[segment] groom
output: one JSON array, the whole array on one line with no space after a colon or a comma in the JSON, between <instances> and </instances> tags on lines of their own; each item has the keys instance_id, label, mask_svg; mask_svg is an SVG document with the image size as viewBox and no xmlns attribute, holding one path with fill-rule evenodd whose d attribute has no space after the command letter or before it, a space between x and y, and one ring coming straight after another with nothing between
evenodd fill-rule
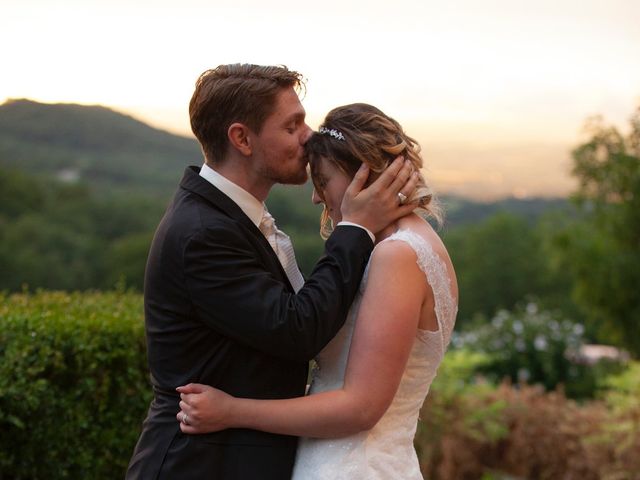
<instances>
[{"instance_id":1,"label":"groom","mask_svg":"<svg viewBox=\"0 0 640 480\"><path fill-rule=\"evenodd\" d=\"M304 285L287 236L277 229L263 204L273 184L303 184L307 178L303 147L311 132L296 91L303 86L300 74L279 66L223 65L203 73L198 80L189 108L192 128L201 145L206 160L202 168L188 167L173 200L157 229L149 255L145 278L145 317L148 358L154 395L127 473L126 479L267 479L282 480L290 478L298 439L240 428L204 435L183 435L176 420L179 398L174 388L192 382L212 385L238 397L270 399L304 396L308 363L341 328L374 244L372 232L376 232L414 207L398 204L398 191L409 196L415 184L409 167L397 159L375 183L362 191L368 172L360 171L349 189L342 206L343 220L325 244L325 253Z\"/></svg>"}]
</instances>

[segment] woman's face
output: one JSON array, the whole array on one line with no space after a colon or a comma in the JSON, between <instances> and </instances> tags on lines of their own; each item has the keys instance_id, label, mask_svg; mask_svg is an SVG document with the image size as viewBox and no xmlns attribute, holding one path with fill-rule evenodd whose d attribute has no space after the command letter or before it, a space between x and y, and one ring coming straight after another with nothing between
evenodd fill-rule
<instances>
[{"instance_id":1,"label":"woman's face","mask_svg":"<svg viewBox=\"0 0 640 480\"><path fill-rule=\"evenodd\" d=\"M314 188L312 198L313 204L323 204L335 226L342 218L340 209L343 197L347 188L351 181L349 177L332 162L321 156L318 168L314 169L313 180Z\"/></svg>"}]
</instances>

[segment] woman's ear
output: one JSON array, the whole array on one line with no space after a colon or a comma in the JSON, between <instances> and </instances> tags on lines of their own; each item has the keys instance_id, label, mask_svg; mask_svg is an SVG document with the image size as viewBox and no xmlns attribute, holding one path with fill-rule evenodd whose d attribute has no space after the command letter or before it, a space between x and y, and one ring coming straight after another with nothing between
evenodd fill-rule
<instances>
[{"instance_id":1,"label":"woman's ear","mask_svg":"<svg viewBox=\"0 0 640 480\"><path fill-rule=\"evenodd\" d=\"M243 156L249 156L252 154L251 135L250 129L244 124L236 122L230 125L227 132L229 141L232 147L239 151Z\"/></svg>"}]
</instances>

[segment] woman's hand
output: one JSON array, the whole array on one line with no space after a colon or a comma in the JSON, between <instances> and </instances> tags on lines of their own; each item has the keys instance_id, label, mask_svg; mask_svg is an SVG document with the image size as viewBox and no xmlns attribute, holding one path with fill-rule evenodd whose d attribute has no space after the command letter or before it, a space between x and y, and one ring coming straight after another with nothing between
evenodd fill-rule
<instances>
[{"instance_id":1,"label":"woman's hand","mask_svg":"<svg viewBox=\"0 0 640 480\"><path fill-rule=\"evenodd\" d=\"M176 390L180 393L181 400L179 404L181 410L177 413L176 417L180 424L181 432L188 434L195 434L208 433L226 429L231 426L227 423L230 416L229 413L234 397L210 386L195 383L191 383L187 385L178 387Z\"/></svg>"},{"instance_id":2,"label":"woman's hand","mask_svg":"<svg viewBox=\"0 0 640 480\"><path fill-rule=\"evenodd\" d=\"M419 180L419 176L409 161L405 161L400 155L387 167L373 183L366 188L364 187L369 175L369 168L363 163L347 189L343 198L341 206L342 220L354 223L369 229L374 234L382 230L394 221L410 213L416 208L416 204L403 202L400 198L406 199L411 197Z\"/></svg>"}]
</instances>

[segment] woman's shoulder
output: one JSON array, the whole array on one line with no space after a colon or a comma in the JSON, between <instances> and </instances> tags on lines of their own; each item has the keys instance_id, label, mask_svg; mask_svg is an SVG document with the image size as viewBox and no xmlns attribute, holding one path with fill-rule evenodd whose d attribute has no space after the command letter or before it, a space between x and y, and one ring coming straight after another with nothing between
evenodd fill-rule
<instances>
[{"instance_id":1,"label":"woman's shoulder","mask_svg":"<svg viewBox=\"0 0 640 480\"><path fill-rule=\"evenodd\" d=\"M400 230L395 234L395 238L402 239L414 246L416 250L429 253L436 256L446 263L450 263L450 259L448 251L442 239L434 227L423 218L416 215L403 218L400 224Z\"/></svg>"},{"instance_id":2,"label":"woman's shoulder","mask_svg":"<svg viewBox=\"0 0 640 480\"><path fill-rule=\"evenodd\" d=\"M420 258L432 252L437 252L444 247L438 235L428 223L421 220L417 221L409 222L401 222L398 229L379 243L376 247L376 250L380 249L388 255L411 256Z\"/></svg>"},{"instance_id":3,"label":"woman's shoulder","mask_svg":"<svg viewBox=\"0 0 640 480\"><path fill-rule=\"evenodd\" d=\"M416 238L410 240L406 233L400 234L398 231L377 244L371 256L371 268L378 271L393 272L400 270L415 269L421 254L417 242L420 241ZM409 235L416 235L414 233Z\"/></svg>"},{"instance_id":4,"label":"woman's shoulder","mask_svg":"<svg viewBox=\"0 0 640 480\"><path fill-rule=\"evenodd\" d=\"M400 229L382 241L375 247L372 263L378 261L392 269L395 262L397 266L406 265L410 262L418 266L425 273L430 270L429 266L435 265L437 270L444 268L447 276L455 281L455 271L446 247L436 231L427 223L423 225L419 223L401 225Z\"/></svg>"},{"instance_id":5,"label":"woman's shoulder","mask_svg":"<svg viewBox=\"0 0 640 480\"><path fill-rule=\"evenodd\" d=\"M372 261L376 259L379 261L397 261L405 259L415 259L416 255L415 251L410 244L399 238L390 237L377 244L372 254Z\"/></svg>"}]
</instances>

